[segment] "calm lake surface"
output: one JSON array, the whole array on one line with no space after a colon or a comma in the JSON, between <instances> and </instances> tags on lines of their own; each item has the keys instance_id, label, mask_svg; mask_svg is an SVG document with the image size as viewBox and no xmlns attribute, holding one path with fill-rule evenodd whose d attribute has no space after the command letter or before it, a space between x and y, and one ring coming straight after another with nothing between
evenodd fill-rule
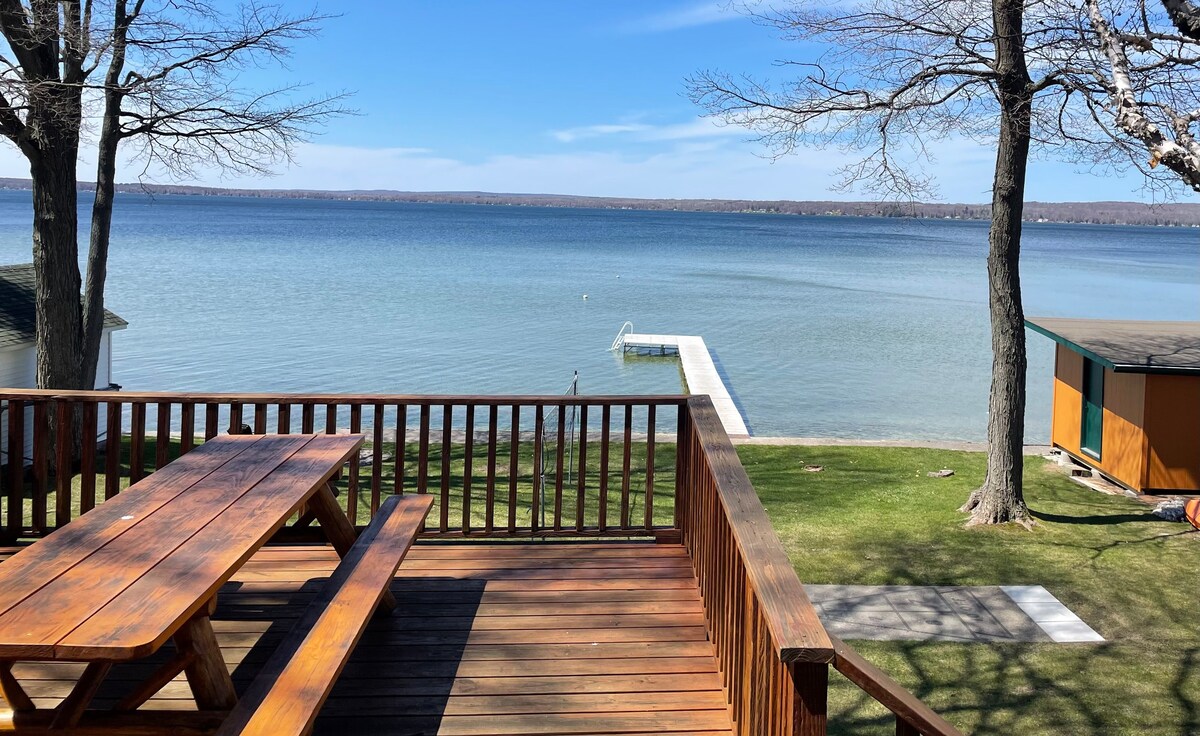
<instances>
[{"instance_id":1,"label":"calm lake surface","mask_svg":"<svg viewBox=\"0 0 1200 736\"><path fill-rule=\"evenodd\" d=\"M162 196L120 195L115 216L107 304L131 323L114 341L114 379L128 390L449 393L562 393L577 369L582 393L677 393L682 375L674 359L622 357L606 351L625 319L642 332L701 335L715 353L756 435L980 440L985 434L990 358L985 272L987 223L973 222ZM1200 320L1200 229L1028 224L1025 233L1022 274L1027 315ZM1048 438L1053 353L1049 339L1030 334L1028 442ZM30 193L0 191L0 261L30 261Z\"/></svg>"}]
</instances>

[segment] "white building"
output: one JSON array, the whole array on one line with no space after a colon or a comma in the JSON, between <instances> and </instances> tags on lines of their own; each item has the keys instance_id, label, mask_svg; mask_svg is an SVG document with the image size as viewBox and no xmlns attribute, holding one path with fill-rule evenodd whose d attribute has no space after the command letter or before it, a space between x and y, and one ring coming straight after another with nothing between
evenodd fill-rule
<instances>
[{"instance_id":1,"label":"white building","mask_svg":"<svg viewBox=\"0 0 1200 736\"><path fill-rule=\"evenodd\" d=\"M0 266L0 388L32 388L36 386L35 338L35 276L33 263ZM95 389L107 389L112 387L112 333L126 328L128 322L106 309L97 368ZM7 464L7 406L0 415L0 464ZM26 432L25 462L32 456L32 432ZM32 427L32 408L27 413L25 427Z\"/></svg>"}]
</instances>

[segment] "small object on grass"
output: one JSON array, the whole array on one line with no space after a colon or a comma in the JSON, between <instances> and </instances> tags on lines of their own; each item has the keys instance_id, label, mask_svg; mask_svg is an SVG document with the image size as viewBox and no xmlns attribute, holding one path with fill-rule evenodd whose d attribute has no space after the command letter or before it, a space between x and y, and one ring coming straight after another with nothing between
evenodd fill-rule
<instances>
[{"instance_id":1,"label":"small object on grass","mask_svg":"<svg viewBox=\"0 0 1200 736\"><path fill-rule=\"evenodd\" d=\"M1184 515L1187 520L1195 528L1200 529L1200 499L1193 498L1187 501L1184 507Z\"/></svg>"},{"instance_id":2,"label":"small object on grass","mask_svg":"<svg viewBox=\"0 0 1200 736\"><path fill-rule=\"evenodd\" d=\"M949 469L944 469L937 471L932 471L927 473L927 477L934 477L939 478L950 477L955 474L953 470Z\"/></svg>"},{"instance_id":3,"label":"small object on grass","mask_svg":"<svg viewBox=\"0 0 1200 736\"><path fill-rule=\"evenodd\" d=\"M823 466L817 465L805 465L804 470L808 472L820 472L824 470Z\"/></svg>"}]
</instances>

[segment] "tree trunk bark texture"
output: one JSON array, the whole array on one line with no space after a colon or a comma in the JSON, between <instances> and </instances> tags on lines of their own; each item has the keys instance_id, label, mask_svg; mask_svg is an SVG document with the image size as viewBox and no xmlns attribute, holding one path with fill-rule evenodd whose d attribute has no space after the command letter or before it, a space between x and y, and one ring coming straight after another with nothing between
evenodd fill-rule
<instances>
[{"instance_id":1,"label":"tree trunk bark texture","mask_svg":"<svg viewBox=\"0 0 1200 736\"><path fill-rule=\"evenodd\" d=\"M1031 137L1032 83L1025 63L1022 30L1023 0L993 0L1000 109L1000 130L994 179L988 259L989 307L992 336L993 361L988 422L988 461L984 485L972 494L962 509L971 513L970 524L989 524L1016 521L1028 524L1029 518L1022 487L1024 414L1026 402L1026 346L1020 284L1019 261L1024 191Z\"/></svg>"}]
</instances>

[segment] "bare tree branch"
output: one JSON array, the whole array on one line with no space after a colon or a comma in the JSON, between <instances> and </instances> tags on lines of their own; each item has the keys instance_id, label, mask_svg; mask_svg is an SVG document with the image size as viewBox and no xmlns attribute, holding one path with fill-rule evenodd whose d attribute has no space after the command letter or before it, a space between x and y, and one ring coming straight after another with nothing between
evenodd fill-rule
<instances>
[{"instance_id":1,"label":"bare tree branch","mask_svg":"<svg viewBox=\"0 0 1200 736\"><path fill-rule=\"evenodd\" d=\"M1179 31L1190 39L1200 41L1200 7L1190 0L1161 0L1171 20Z\"/></svg>"}]
</instances>

